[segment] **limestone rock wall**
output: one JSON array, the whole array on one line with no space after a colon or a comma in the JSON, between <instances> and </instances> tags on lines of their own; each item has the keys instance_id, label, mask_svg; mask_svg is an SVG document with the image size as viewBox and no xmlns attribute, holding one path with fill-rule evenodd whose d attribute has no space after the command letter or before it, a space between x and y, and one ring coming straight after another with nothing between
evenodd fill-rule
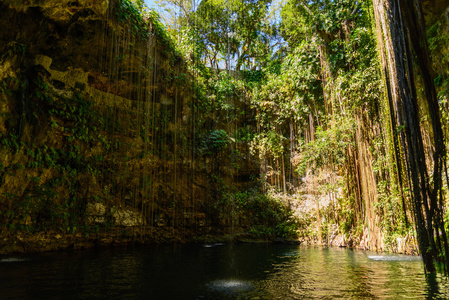
<instances>
[{"instance_id":1,"label":"limestone rock wall","mask_svg":"<svg viewBox=\"0 0 449 300\"><path fill-rule=\"evenodd\" d=\"M90 236L104 233L154 239L162 236L176 238L207 233L213 226L220 225L213 202L216 197L217 180L211 178L221 177L221 182L232 182L231 169L220 162L224 156L217 152L214 157L206 157L196 150L206 118L199 106L193 78L188 72L184 62L158 33L155 23L150 19L140 23L124 22L133 17L132 12L120 6L121 1L77 0L20 0L0 0L0 113L0 235L8 236L20 233L52 232Z\"/></svg>"}]
</instances>

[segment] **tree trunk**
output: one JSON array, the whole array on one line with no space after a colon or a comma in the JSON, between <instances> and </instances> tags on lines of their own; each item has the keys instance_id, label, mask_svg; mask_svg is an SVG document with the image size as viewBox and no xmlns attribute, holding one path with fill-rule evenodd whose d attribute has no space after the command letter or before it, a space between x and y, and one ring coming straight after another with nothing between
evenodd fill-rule
<instances>
[{"instance_id":1,"label":"tree trunk","mask_svg":"<svg viewBox=\"0 0 449 300\"><path fill-rule=\"evenodd\" d=\"M435 243L435 229L440 228L443 221L442 216L441 182L443 161L445 156L445 151L436 95L431 74L431 64L427 49L424 24L419 1L391 0L373 0L381 62L383 66L387 89L391 123L393 132L400 132L400 140L403 157L396 157L398 168L403 163L398 160L404 160L408 175L412 188L412 200L419 246L426 271L435 273L434 259L443 261L443 246L447 250L447 240L443 229L442 237L438 236ZM420 120L416 87L416 78L413 57L417 57L416 62L424 82L425 98L428 108L432 125L434 150L433 157L433 166L430 170L433 176L433 185L429 181L428 169L422 136L423 129Z\"/></svg>"}]
</instances>

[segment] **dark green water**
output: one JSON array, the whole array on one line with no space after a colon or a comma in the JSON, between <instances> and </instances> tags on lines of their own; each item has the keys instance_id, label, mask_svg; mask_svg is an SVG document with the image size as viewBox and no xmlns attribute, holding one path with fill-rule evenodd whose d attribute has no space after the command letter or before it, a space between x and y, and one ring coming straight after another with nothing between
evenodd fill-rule
<instances>
[{"instance_id":1,"label":"dark green water","mask_svg":"<svg viewBox=\"0 0 449 300\"><path fill-rule=\"evenodd\" d=\"M336 248L257 244L213 244L209 245L147 246L53 253L28 256L0 257L0 299L386 299L449 299L449 287L446 280L440 277L428 279L424 276L422 263L419 257L382 254Z\"/></svg>"}]
</instances>

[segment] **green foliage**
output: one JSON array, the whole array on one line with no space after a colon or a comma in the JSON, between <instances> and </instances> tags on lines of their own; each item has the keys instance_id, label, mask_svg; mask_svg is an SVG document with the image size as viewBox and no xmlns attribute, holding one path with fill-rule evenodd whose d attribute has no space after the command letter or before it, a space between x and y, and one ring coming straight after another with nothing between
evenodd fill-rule
<instances>
[{"instance_id":1,"label":"green foliage","mask_svg":"<svg viewBox=\"0 0 449 300\"><path fill-rule=\"evenodd\" d=\"M239 128L235 133L235 138L236 142L249 142L253 141L256 135L257 134L249 129L250 128L245 127L241 127L243 128Z\"/></svg>"},{"instance_id":2,"label":"green foliage","mask_svg":"<svg viewBox=\"0 0 449 300\"><path fill-rule=\"evenodd\" d=\"M12 133L6 134L0 133L1 143L2 146L10 150L14 153L16 153L19 151L20 147L22 144L19 140L19 136Z\"/></svg>"},{"instance_id":3,"label":"green foliage","mask_svg":"<svg viewBox=\"0 0 449 300\"><path fill-rule=\"evenodd\" d=\"M160 20L160 16L156 11L152 10L146 11L147 9L143 0L117 0L114 9L115 16L119 22L130 27L133 33L134 34L142 39L148 39L152 30L158 37L160 42L164 45L167 52L173 55L172 60L176 59L181 55L175 44L171 36L167 32L167 30ZM148 21L144 20L148 17Z\"/></svg>"},{"instance_id":4,"label":"green foliage","mask_svg":"<svg viewBox=\"0 0 449 300\"><path fill-rule=\"evenodd\" d=\"M217 0L215 1L205 1L201 2L195 14L196 22L195 26L205 44L204 48L206 51L204 54L212 67L218 68L220 60L225 61L233 58L236 62L235 70L240 70L244 65L248 68L252 68L252 58L257 58L261 62L264 58L260 53L270 53L269 36L273 34L273 29L266 20L268 12L268 6L271 1L229 1Z\"/></svg>"},{"instance_id":5,"label":"green foliage","mask_svg":"<svg viewBox=\"0 0 449 300\"><path fill-rule=\"evenodd\" d=\"M142 8L143 10L143 5L142 1L119 0L116 2L116 6L114 10L118 21L122 23L130 26L134 34L135 34L143 38L149 38L149 33L147 27L143 19Z\"/></svg>"},{"instance_id":6,"label":"green foliage","mask_svg":"<svg viewBox=\"0 0 449 300\"><path fill-rule=\"evenodd\" d=\"M200 2L197 8L194 1L160 0L159 3L170 17L166 19L171 34L183 50L181 51L188 60L218 69L224 64L226 69L231 69L230 60L235 61L235 70L254 69L259 65L267 65L271 56L275 51L275 44L270 44L273 38L277 37L276 25L269 12L270 1L252 1L248 0L240 1L229 1L217 0Z\"/></svg>"},{"instance_id":7,"label":"green foliage","mask_svg":"<svg viewBox=\"0 0 449 300\"><path fill-rule=\"evenodd\" d=\"M207 134L200 140L200 144L198 149L202 154L207 155L217 155L227 148L232 141L228 134L222 129L212 131Z\"/></svg>"},{"instance_id":8,"label":"green foliage","mask_svg":"<svg viewBox=\"0 0 449 300\"><path fill-rule=\"evenodd\" d=\"M6 49L3 52L1 56L2 59L6 57L8 55L14 55L25 56L27 53L27 46L23 44L22 44L15 41L9 43L6 45Z\"/></svg>"},{"instance_id":9,"label":"green foliage","mask_svg":"<svg viewBox=\"0 0 449 300\"><path fill-rule=\"evenodd\" d=\"M275 198L271 196L263 194L256 190L249 190L237 192L226 192L221 199L215 204L215 208L219 211L221 218L237 226L244 226L248 228L248 233L255 238L271 239L276 237L291 238L296 237L299 224L290 207L280 199Z\"/></svg>"},{"instance_id":10,"label":"green foliage","mask_svg":"<svg viewBox=\"0 0 449 300\"><path fill-rule=\"evenodd\" d=\"M146 8L145 1L143 0L132 0L135 5L140 12L143 12Z\"/></svg>"},{"instance_id":11,"label":"green foliage","mask_svg":"<svg viewBox=\"0 0 449 300\"><path fill-rule=\"evenodd\" d=\"M284 151L284 142L286 138L274 131L266 131L268 132L263 132L259 134L256 134L254 138L251 142L251 152L254 156L258 153L260 159L268 158L271 157L278 158L282 156Z\"/></svg>"},{"instance_id":12,"label":"green foliage","mask_svg":"<svg viewBox=\"0 0 449 300\"><path fill-rule=\"evenodd\" d=\"M345 162L347 149L354 146L355 127L356 125L354 121L348 118L346 119L335 120L335 123L331 124L329 129L325 130L319 127L317 129L315 140L312 141L306 144L301 152L301 161L296 171L303 176L308 167L315 170L324 166L328 166L332 165L336 167L341 167Z\"/></svg>"},{"instance_id":13,"label":"green foliage","mask_svg":"<svg viewBox=\"0 0 449 300\"><path fill-rule=\"evenodd\" d=\"M245 83L261 83L263 80L265 76L265 74L264 70L244 70L240 71L240 74L243 79Z\"/></svg>"},{"instance_id":14,"label":"green foliage","mask_svg":"<svg viewBox=\"0 0 449 300\"><path fill-rule=\"evenodd\" d=\"M180 57L181 55L179 51L176 46L176 45L171 36L167 33L167 29L166 28L163 24L160 19L160 15L155 11L151 10L148 14L150 22L153 24L153 29L156 34L159 38L162 43L166 48L168 51L174 55L174 57Z\"/></svg>"},{"instance_id":15,"label":"green foliage","mask_svg":"<svg viewBox=\"0 0 449 300\"><path fill-rule=\"evenodd\" d=\"M438 94L438 98L440 109L442 127L447 136L449 120L449 108L448 104L449 94L449 75L447 72L447 66L449 63L449 48L447 47L449 40L449 31L447 26L447 22L443 22L442 20L432 20L427 28L427 37L429 48L431 52L433 65L433 69L436 74L434 81L435 86Z\"/></svg>"},{"instance_id":16,"label":"green foliage","mask_svg":"<svg viewBox=\"0 0 449 300\"><path fill-rule=\"evenodd\" d=\"M241 81L233 77L226 72L218 72L217 76L213 76L209 79L208 90L210 94L209 98L211 102L212 102L216 109L221 109L228 110L230 107L229 103L231 99L241 96L240 95L243 91L243 85Z\"/></svg>"},{"instance_id":17,"label":"green foliage","mask_svg":"<svg viewBox=\"0 0 449 300\"><path fill-rule=\"evenodd\" d=\"M318 79L319 77L320 65L317 46L315 42L305 42L299 46L290 54L285 57L283 62L280 66L280 74L274 73L267 74L266 82L253 88L251 101L252 106L258 110L258 122L267 130L273 130L274 124L278 127L290 122L294 121L300 124L307 124L312 107L316 111L320 112L323 108L323 96L321 83Z\"/></svg>"},{"instance_id":18,"label":"green foliage","mask_svg":"<svg viewBox=\"0 0 449 300\"><path fill-rule=\"evenodd\" d=\"M427 38L430 50L433 51L437 50L438 51L443 52L444 50L443 48L447 46L448 33L446 28L445 30L445 26L448 26L441 21L437 21L427 27ZM449 59L449 58L446 54L446 59Z\"/></svg>"}]
</instances>

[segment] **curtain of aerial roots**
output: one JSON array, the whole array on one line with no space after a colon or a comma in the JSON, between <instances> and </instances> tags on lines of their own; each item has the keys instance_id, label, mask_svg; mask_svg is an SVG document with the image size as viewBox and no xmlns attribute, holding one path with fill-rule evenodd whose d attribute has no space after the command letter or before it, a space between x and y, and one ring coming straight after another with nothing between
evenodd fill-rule
<instances>
[{"instance_id":1,"label":"curtain of aerial roots","mask_svg":"<svg viewBox=\"0 0 449 300\"><path fill-rule=\"evenodd\" d=\"M372 162L373 160L369 141L380 133L380 127L378 123L374 124L363 111L358 110L355 116L355 120L358 125L354 138L354 146L347 149L347 158L344 165L346 175L347 197L354 199L354 203L351 204L354 212L353 228L363 224L362 246L367 249L380 250L383 246L383 238L380 225L380 217L375 211L374 206L378 197L376 179L373 170ZM335 117L337 112L344 117L351 115L347 110L339 94L339 87L335 86L334 79L329 63L328 50L325 45L321 45L320 49L320 58L325 106L325 111L332 121L330 126L336 126ZM333 161L323 168L329 173L324 184L328 183L335 184L337 174L333 165ZM330 205L336 205L335 196L329 193ZM338 216L334 215L336 221Z\"/></svg>"},{"instance_id":2,"label":"curtain of aerial roots","mask_svg":"<svg viewBox=\"0 0 449 300\"><path fill-rule=\"evenodd\" d=\"M424 23L419 2L415 0L411 3L403 0L373 0L381 59L388 90L389 101L392 110L390 114L391 118L392 131L404 128L403 137L400 142L406 163L408 177L413 191L412 198L419 248L423 258L425 269L429 272L435 272L434 259L443 264L446 273L449 264L443 253L449 253L443 218L442 179L443 162L445 158L445 152L436 96L431 73L431 66L426 43ZM413 55L417 56L418 71L422 78L424 91L424 102L420 105L426 105L429 111L432 127L423 129L419 121L418 103L415 82L416 76L412 59ZM422 130L428 130L432 132L434 149L433 154L433 161L426 157L422 136ZM433 181L429 183L429 171Z\"/></svg>"},{"instance_id":3,"label":"curtain of aerial roots","mask_svg":"<svg viewBox=\"0 0 449 300\"><path fill-rule=\"evenodd\" d=\"M369 141L378 134L380 134L379 125L373 123L366 113L358 110L357 117L357 122L358 126L356 132L356 161L359 171L359 176L357 185L360 190L361 197L360 199L364 204L364 219L363 221L365 225L364 233L365 249L379 250L382 249L383 238L380 226L380 216L375 211L374 206L378 198L376 181L373 169L372 163L374 160L371 154Z\"/></svg>"},{"instance_id":4,"label":"curtain of aerial roots","mask_svg":"<svg viewBox=\"0 0 449 300\"><path fill-rule=\"evenodd\" d=\"M181 226L191 225L193 214L186 211L193 208L194 204L187 204L181 207L180 195L190 196L186 192L182 193L180 182L187 180L187 173L191 174L195 155L186 149L193 149L193 145L187 145L188 138L181 139L180 134L187 135L189 130L195 131L193 122L187 129L182 128L181 116L183 105L177 82L163 82L160 74L169 72L168 56L160 59L161 54L151 22L148 29L151 35L147 38L137 35L130 25L113 23L116 3L111 0L108 19L105 23L103 51L100 55L102 62L103 74L107 79L106 92L101 100L107 122L103 125L111 144L103 161L103 173L101 185L103 189L102 200L106 208L106 221L117 222L115 234L119 235L125 233L132 236L153 237L155 227L170 229L174 233ZM116 212L121 208L131 209L135 214L127 224L123 224L125 218ZM184 166L180 153L191 155ZM175 66L176 70L171 70L179 73L179 66ZM120 225L128 226L125 231Z\"/></svg>"}]
</instances>

